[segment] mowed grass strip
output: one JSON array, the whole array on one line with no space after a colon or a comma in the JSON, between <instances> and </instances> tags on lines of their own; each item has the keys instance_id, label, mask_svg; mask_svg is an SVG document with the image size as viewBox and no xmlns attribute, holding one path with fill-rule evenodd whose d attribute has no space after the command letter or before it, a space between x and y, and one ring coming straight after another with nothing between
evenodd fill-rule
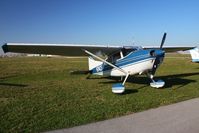
<instances>
[{"instance_id":1,"label":"mowed grass strip","mask_svg":"<svg viewBox=\"0 0 199 133\"><path fill-rule=\"evenodd\" d=\"M156 75L156 79L160 78L165 80L166 84L164 88L160 89L156 89L149 86L150 80L144 76L135 76L129 78L126 84L126 90L125 94L119 95L113 94L111 91L112 84L116 83L117 79L113 78L92 76L87 80L88 74L76 74L80 71L86 71L88 66L86 58L77 59L61 58L31 57L19 57L17 58L1 58L0 61L0 132L38 132L71 127L84 124L130 114L148 109L181 101L197 97L199 97L199 64L191 63L189 58L165 58L164 62L157 71Z\"/></svg>"}]
</instances>

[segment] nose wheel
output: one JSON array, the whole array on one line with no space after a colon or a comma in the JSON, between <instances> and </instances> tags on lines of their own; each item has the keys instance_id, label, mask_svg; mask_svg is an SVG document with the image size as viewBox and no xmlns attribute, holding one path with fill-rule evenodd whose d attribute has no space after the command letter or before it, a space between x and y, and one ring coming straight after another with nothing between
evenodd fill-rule
<instances>
[{"instance_id":1,"label":"nose wheel","mask_svg":"<svg viewBox=\"0 0 199 133\"><path fill-rule=\"evenodd\" d=\"M160 88L164 86L165 84L166 83L162 80L153 81L155 80L153 80L150 84L151 87L156 88Z\"/></svg>"},{"instance_id":2,"label":"nose wheel","mask_svg":"<svg viewBox=\"0 0 199 133\"><path fill-rule=\"evenodd\" d=\"M153 75L149 75L149 79L150 78L152 82L150 84L151 87L156 88L160 88L164 86L165 84L166 83L162 80L157 80L156 82L153 78Z\"/></svg>"}]
</instances>

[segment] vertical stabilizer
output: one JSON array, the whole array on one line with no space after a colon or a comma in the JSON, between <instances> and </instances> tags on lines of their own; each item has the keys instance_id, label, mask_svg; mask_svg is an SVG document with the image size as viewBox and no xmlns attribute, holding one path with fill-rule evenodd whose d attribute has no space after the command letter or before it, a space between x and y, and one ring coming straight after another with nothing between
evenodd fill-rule
<instances>
[{"instance_id":1,"label":"vertical stabilizer","mask_svg":"<svg viewBox=\"0 0 199 133\"><path fill-rule=\"evenodd\" d=\"M190 49L190 53L192 58L192 62L196 62L199 63L199 49L197 47L195 48L191 50Z\"/></svg>"},{"instance_id":2,"label":"vertical stabilizer","mask_svg":"<svg viewBox=\"0 0 199 133\"><path fill-rule=\"evenodd\" d=\"M89 70L91 70L96 67L102 64L104 62L94 60L91 56L87 58L89 59L88 60Z\"/></svg>"}]
</instances>

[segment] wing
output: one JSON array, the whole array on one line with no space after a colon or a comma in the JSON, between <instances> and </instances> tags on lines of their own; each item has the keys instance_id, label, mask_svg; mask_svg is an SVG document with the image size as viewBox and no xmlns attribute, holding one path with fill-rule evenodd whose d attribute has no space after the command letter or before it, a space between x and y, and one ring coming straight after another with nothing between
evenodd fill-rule
<instances>
[{"instance_id":1,"label":"wing","mask_svg":"<svg viewBox=\"0 0 199 133\"><path fill-rule=\"evenodd\" d=\"M171 52L182 51L189 50L195 48L195 46L164 46L163 49L165 52ZM160 49L159 46L144 46L143 49Z\"/></svg>"},{"instance_id":2,"label":"wing","mask_svg":"<svg viewBox=\"0 0 199 133\"><path fill-rule=\"evenodd\" d=\"M109 54L122 48L122 46L117 46L93 45L85 45L63 44L42 44L24 43L7 43L2 46L3 50L5 53L8 52L23 53L42 54L55 55L74 56L84 56L87 54L82 50L87 50L93 53L98 54L104 54L109 55Z\"/></svg>"}]
</instances>

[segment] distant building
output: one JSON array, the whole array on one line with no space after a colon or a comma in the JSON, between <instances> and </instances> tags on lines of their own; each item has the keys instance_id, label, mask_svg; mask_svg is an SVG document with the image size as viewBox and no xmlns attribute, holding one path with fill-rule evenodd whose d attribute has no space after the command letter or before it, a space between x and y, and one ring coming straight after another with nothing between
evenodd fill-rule
<instances>
[{"instance_id":1,"label":"distant building","mask_svg":"<svg viewBox=\"0 0 199 133\"><path fill-rule=\"evenodd\" d=\"M52 57L52 55L40 54L27 54L28 57L39 57L37 56L44 57Z\"/></svg>"},{"instance_id":2,"label":"distant building","mask_svg":"<svg viewBox=\"0 0 199 133\"><path fill-rule=\"evenodd\" d=\"M15 57L26 56L26 54L20 53L5 53L7 54L4 53L0 55L1 58L10 57Z\"/></svg>"}]
</instances>

